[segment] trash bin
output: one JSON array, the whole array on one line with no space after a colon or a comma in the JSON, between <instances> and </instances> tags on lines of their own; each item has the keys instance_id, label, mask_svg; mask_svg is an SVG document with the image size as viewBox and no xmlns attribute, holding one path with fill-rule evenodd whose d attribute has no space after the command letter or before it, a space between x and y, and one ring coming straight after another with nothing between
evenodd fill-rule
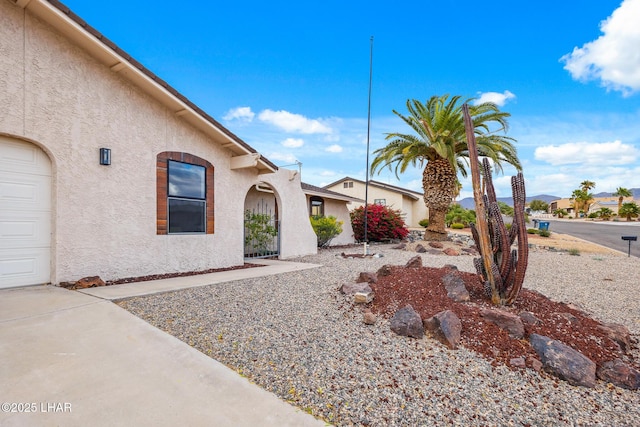
<instances>
[{"instance_id":1,"label":"trash bin","mask_svg":"<svg viewBox=\"0 0 640 427\"><path fill-rule=\"evenodd\" d=\"M531 220L533 221L534 228L538 228L538 225L539 221L540 220L536 219Z\"/></svg>"},{"instance_id":2,"label":"trash bin","mask_svg":"<svg viewBox=\"0 0 640 427\"><path fill-rule=\"evenodd\" d=\"M540 221L539 224L539 230L544 230L548 231L549 227L549 222L547 221Z\"/></svg>"}]
</instances>

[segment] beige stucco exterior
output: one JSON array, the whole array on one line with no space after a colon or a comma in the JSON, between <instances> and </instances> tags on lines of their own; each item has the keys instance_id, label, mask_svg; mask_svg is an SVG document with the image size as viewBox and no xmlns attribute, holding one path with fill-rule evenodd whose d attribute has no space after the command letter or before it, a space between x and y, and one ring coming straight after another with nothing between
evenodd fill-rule
<instances>
[{"instance_id":1,"label":"beige stucco exterior","mask_svg":"<svg viewBox=\"0 0 640 427\"><path fill-rule=\"evenodd\" d=\"M72 39L33 14L30 8L47 8L47 1L33 0L24 9L6 0L0 0L0 133L4 138L35 144L47 154L52 165L51 242L50 282L74 281L84 276L99 275L105 280L170 272L191 271L243 264L243 216L245 196L251 187L263 181L273 187L281 210L281 258L315 253L315 236L308 220L306 200L297 177L288 170L269 171L263 162L254 167L230 168L245 148L232 140L190 109L180 105L172 107L173 98L122 64L109 67L95 43ZM215 167L215 234L197 235L156 235L156 155L165 151L185 152L207 160ZM99 166L98 152L100 147L109 147L112 153L112 165ZM64 16L53 10L51 19L60 28L65 28ZM38 14L48 19L49 10ZM71 32L78 38L78 29Z\"/></svg>"},{"instance_id":2,"label":"beige stucco exterior","mask_svg":"<svg viewBox=\"0 0 640 427\"><path fill-rule=\"evenodd\" d=\"M368 191L368 203L372 204L379 200L383 200L386 205L400 211L404 214L404 220L408 227L416 228L421 227L418 222L428 217L428 210L425 205L421 194L413 191L389 185L375 181L370 181ZM347 177L326 186L324 188L356 198L365 200L365 182L360 180ZM350 202L347 209L352 210L364 204L358 203Z\"/></svg>"}]
</instances>

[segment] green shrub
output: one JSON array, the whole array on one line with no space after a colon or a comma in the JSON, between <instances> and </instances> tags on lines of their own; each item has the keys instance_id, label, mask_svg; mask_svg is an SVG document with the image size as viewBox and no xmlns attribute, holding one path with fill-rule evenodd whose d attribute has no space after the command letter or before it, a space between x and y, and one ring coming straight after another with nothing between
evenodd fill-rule
<instances>
[{"instance_id":1,"label":"green shrub","mask_svg":"<svg viewBox=\"0 0 640 427\"><path fill-rule=\"evenodd\" d=\"M538 234L538 230L534 228L528 228L527 231L528 234Z\"/></svg>"},{"instance_id":2,"label":"green shrub","mask_svg":"<svg viewBox=\"0 0 640 427\"><path fill-rule=\"evenodd\" d=\"M552 234L547 230L539 230L538 233L541 237L548 237Z\"/></svg>"},{"instance_id":3,"label":"green shrub","mask_svg":"<svg viewBox=\"0 0 640 427\"><path fill-rule=\"evenodd\" d=\"M593 212L589 214L588 217L588 218L593 219L598 217L598 214L595 212Z\"/></svg>"},{"instance_id":4,"label":"green shrub","mask_svg":"<svg viewBox=\"0 0 640 427\"><path fill-rule=\"evenodd\" d=\"M446 225L450 227L454 223L460 223L467 227L471 223L475 223L476 219L475 211L463 208L458 204L452 204L449 209L445 217L445 221Z\"/></svg>"},{"instance_id":5,"label":"green shrub","mask_svg":"<svg viewBox=\"0 0 640 427\"><path fill-rule=\"evenodd\" d=\"M512 227L512 223L505 223L505 228L509 231L510 231Z\"/></svg>"},{"instance_id":6,"label":"green shrub","mask_svg":"<svg viewBox=\"0 0 640 427\"><path fill-rule=\"evenodd\" d=\"M452 229L461 229L465 228L465 225L461 223L452 223L451 226Z\"/></svg>"},{"instance_id":7,"label":"green shrub","mask_svg":"<svg viewBox=\"0 0 640 427\"><path fill-rule=\"evenodd\" d=\"M579 250L575 248L572 248L568 250L569 255L576 256L580 256L580 252Z\"/></svg>"},{"instance_id":8,"label":"green shrub","mask_svg":"<svg viewBox=\"0 0 640 427\"><path fill-rule=\"evenodd\" d=\"M332 216L327 217L317 215L319 216L311 216L310 221L313 229L317 237L317 247L324 247L329 246L331 240L339 235L342 231L342 221L338 221L336 217Z\"/></svg>"},{"instance_id":9,"label":"green shrub","mask_svg":"<svg viewBox=\"0 0 640 427\"><path fill-rule=\"evenodd\" d=\"M393 209L385 205L371 204L367 206L367 239L370 241L381 241L391 239L404 239L409 233L402 216L401 212ZM358 208L353 210L350 214L354 236L357 241L364 241L364 205Z\"/></svg>"},{"instance_id":10,"label":"green shrub","mask_svg":"<svg viewBox=\"0 0 640 427\"><path fill-rule=\"evenodd\" d=\"M428 227L429 223L429 220L425 218L425 219L420 220L418 224L423 227L425 228Z\"/></svg>"}]
</instances>

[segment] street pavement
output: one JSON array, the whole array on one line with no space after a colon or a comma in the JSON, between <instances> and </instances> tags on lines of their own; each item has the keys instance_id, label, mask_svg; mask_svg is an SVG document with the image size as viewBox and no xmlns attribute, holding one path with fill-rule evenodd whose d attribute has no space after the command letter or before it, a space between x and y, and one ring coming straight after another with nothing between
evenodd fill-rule
<instances>
[{"instance_id":1,"label":"street pavement","mask_svg":"<svg viewBox=\"0 0 640 427\"><path fill-rule=\"evenodd\" d=\"M635 236L639 239L636 241L631 241L631 256L640 257L640 222L636 221L629 222L625 221L593 221L570 219L540 219L540 221L546 221L550 222L549 231L574 236L627 254L629 250L629 242L622 239L622 236Z\"/></svg>"}]
</instances>

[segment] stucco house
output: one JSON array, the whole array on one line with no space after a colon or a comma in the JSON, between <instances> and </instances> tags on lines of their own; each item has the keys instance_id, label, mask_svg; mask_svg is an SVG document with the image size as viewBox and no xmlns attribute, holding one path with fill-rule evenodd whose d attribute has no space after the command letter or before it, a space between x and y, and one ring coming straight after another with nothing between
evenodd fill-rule
<instances>
[{"instance_id":1,"label":"stucco house","mask_svg":"<svg viewBox=\"0 0 640 427\"><path fill-rule=\"evenodd\" d=\"M351 244L355 242L350 217L350 211L347 205L351 203L363 205L364 200L342 194L302 182L302 187L307 199L307 203L309 210L309 216L319 215L328 216L334 216L337 220L342 222L342 233L335 238L330 242L330 246Z\"/></svg>"},{"instance_id":2,"label":"stucco house","mask_svg":"<svg viewBox=\"0 0 640 427\"><path fill-rule=\"evenodd\" d=\"M419 221L428 217L428 210L425 205L422 193L377 181L373 180L369 180L368 198L368 203L373 204L382 204L393 208L402 212L404 216L404 220L408 227L421 228ZM339 180L325 186L323 188L363 200L365 199L365 181L360 180L349 177L345 177ZM351 211L365 203L358 203L350 202L348 206Z\"/></svg>"},{"instance_id":3,"label":"stucco house","mask_svg":"<svg viewBox=\"0 0 640 427\"><path fill-rule=\"evenodd\" d=\"M104 280L164 273L206 270L244 264L245 255L245 216L257 202L268 206L279 226L277 256L283 258L316 253L316 240L308 218L307 199L301 189L300 177L293 171L279 168L56 0L0 0L0 288L45 283L56 284L98 274Z\"/></svg>"}]
</instances>

